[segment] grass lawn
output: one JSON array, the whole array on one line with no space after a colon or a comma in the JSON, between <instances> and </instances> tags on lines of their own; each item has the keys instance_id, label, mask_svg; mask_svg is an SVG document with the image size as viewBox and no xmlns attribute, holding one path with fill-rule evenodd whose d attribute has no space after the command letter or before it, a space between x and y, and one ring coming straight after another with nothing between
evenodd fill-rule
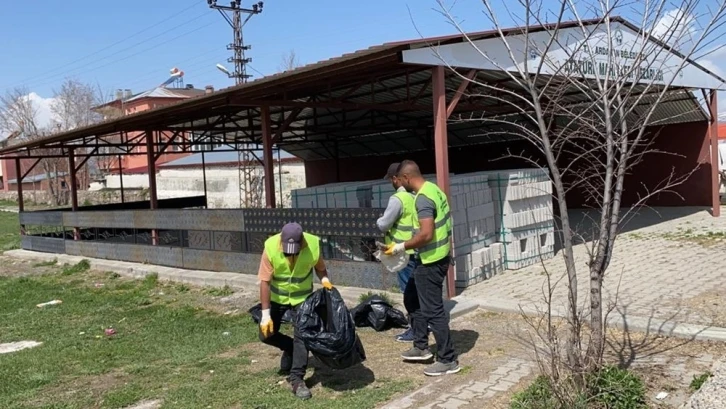
<instances>
[{"instance_id":1,"label":"grass lawn","mask_svg":"<svg viewBox=\"0 0 726 409\"><path fill-rule=\"evenodd\" d=\"M20 248L19 224L18 213L5 212L0 211L0 252Z\"/></svg>"},{"instance_id":2,"label":"grass lawn","mask_svg":"<svg viewBox=\"0 0 726 409\"><path fill-rule=\"evenodd\" d=\"M224 314L225 309L236 308L243 312L250 305L210 306L210 291L181 285L159 284L153 275L144 280L126 280L115 274L86 271L87 265L82 265L52 267L58 273L18 278L0 277L0 342L31 340L42 342L42 346L0 356L0 408L123 408L144 399L163 399L163 408L257 408L262 409L307 408L370 408L412 385L406 380L387 379L379 372L373 380L355 379L356 369L338 372L323 368L309 370L317 380L308 381L315 394L313 399L304 403L296 401L281 377L276 373L277 353L258 342L256 326L247 314ZM61 298L63 304L42 308L35 304ZM0 214L3 232L11 214ZM107 337L103 331L111 326L118 332Z\"/></svg>"}]
</instances>

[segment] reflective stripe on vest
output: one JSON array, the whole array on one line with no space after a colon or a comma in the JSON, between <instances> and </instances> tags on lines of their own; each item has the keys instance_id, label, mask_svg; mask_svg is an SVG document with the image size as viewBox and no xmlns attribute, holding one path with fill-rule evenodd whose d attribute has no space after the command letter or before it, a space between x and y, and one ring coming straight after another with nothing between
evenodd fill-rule
<instances>
[{"instance_id":1,"label":"reflective stripe on vest","mask_svg":"<svg viewBox=\"0 0 726 409\"><path fill-rule=\"evenodd\" d=\"M271 283L271 301L283 305L297 305L303 302L313 291L313 269L320 257L319 237L311 234L303 233L305 243L296 259L292 272L289 263L280 246L281 235L278 234L267 239L264 245L265 251L273 267L273 274Z\"/></svg>"},{"instance_id":2,"label":"reflective stripe on vest","mask_svg":"<svg viewBox=\"0 0 726 409\"><path fill-rule=\"evenodd\" d=\"M436 214L434 224L433 238L429 243L418 249L422 264L430 264L439 261L450 255L450 249L451 245L450 241L452 228L451 221L449 204L445 194L437 185L427 181L417 193L416 198L420 195L425 196L433 202L436 208ZM415 225L415 229L418 230L420 226L416 212Z\"/></svg>"},{"instance_id":3,"label":"reflective stripe on vest","mask_svg":"<svg viewBox=\"0 0 726 409\"><path fill-rule=\"evenodd\" d=\"M394 224L387 233L384 238L386 244L394 243L402 243L409 240L413 237L415 213L415 205L414 196L407 192L398 192L393 196L400 200L402 204L402 213L399 219ZM407 254L414 254L414 250L407 250Z\"/></svg>"}]
</instances>

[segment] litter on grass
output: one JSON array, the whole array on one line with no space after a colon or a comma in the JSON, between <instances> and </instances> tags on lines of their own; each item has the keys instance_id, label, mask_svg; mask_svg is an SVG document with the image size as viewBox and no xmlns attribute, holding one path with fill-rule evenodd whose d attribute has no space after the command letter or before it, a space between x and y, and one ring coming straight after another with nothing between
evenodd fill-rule
<instances>
[{"instance_id":1,"label":"litter on grass","mask_svg":"<svg viewBox=\"0 0 726 409\"><path fill-rule=\"evenodd\" d=\"M48 306L57 305L62 303L62 301L60 300L54 300L43 303L35 305L39 308L42 308Z\"/></svg>"},{"instance_id":2,"label":"litter on grass","mask_svg":"<svg viewBox=\"0 0 726 409\"><path fill-rule=\"evenodd\" d=\"M21 342L16 342L0 344L0 354L3 354L15 352L25 349L33 348L38 346L42 344L41 342L31 341L19 341Z\"/></svg>"}]
</instances>

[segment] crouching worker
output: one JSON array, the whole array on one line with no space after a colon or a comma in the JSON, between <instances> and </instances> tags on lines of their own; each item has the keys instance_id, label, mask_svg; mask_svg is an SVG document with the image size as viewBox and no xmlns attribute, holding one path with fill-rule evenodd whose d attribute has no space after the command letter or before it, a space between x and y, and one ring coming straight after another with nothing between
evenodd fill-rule
<instances>
[{"instance_id":1,"label":"crouching worker","mask_svg":"<svg viewBox=\"0 0 726 409\"><path fill-rule=\"evenodd\" d=\"M288 381L292 387L292 391L299 399L308 399L313 396L304 381L308 360L308 352L296 328L294 330L294 339L279 332L283 315L290 309L296 313L298 308L313 291L313 268L326 289L334 288L327 276L326 267L320 252L320 240L317 236L303 232L302 227L296 223L289 223L283 227L281 233L268 238L264 245L258 276L260 283L260 300L262 308L262 315L260 323L260 339L263 343L280 349L282 353L280 364L280 372L289 374Z\"/></svg>"}]
</instances>

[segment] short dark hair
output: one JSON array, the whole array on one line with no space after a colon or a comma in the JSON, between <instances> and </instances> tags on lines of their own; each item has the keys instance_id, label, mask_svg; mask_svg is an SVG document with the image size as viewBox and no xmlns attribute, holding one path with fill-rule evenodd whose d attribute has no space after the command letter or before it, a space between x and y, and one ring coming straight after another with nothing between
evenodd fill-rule
<instances>
[{"instance_id":1,"label":"short dark hair","mask_svg":"<svg viewBox=\"0 0 726 409\"><path fill-rule=\"evenodd\" d=\"M412 176L422 176L418 165L414 161L410 160L405 160L400 163L397 172L398 177L404 173L408 173Z\"/></svg>"}]
</instances>

